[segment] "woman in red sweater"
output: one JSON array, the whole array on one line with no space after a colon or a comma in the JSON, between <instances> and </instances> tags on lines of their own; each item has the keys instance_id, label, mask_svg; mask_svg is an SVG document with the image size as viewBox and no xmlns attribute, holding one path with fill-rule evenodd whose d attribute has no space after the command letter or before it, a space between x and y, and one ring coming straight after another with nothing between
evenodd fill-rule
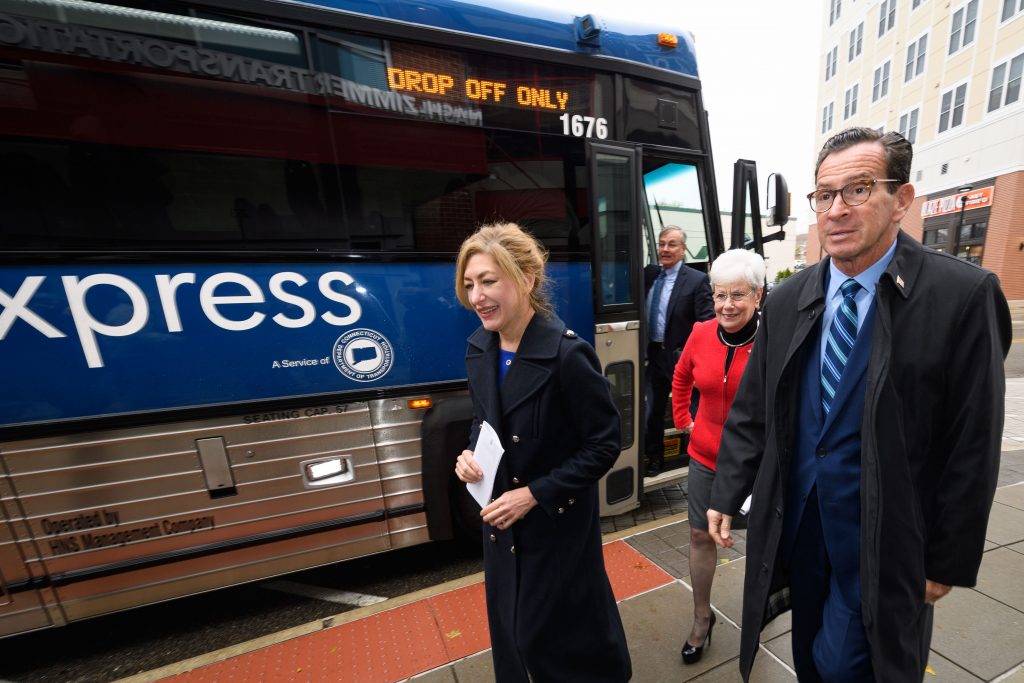
<instances>
[{"instance_id":1,"label":"woman in red sweater","mask_svg":"<svg viewBox=\"0 0 1024 683\"><path fill-rule=\"evenodd\" d=\"M689 455L688 495L690 531L689 562L694 603L693 626L681 652L684 663L690 664L701 660L705 644L710 644L715 617L711 609L710 595L717 559L717 547L708 533L707 512L721 433L753 344L759 323L758 308L761 302L765 271L764 259L751 251L735 249L722 254L712 265L710 275L716 319L696 323L675 367L672 386L673 417L676 428L690 435L688 451ZM691 391L695 387L699 392L700 398L695 420L690 415Z\"/></svg>"}]
</instances>

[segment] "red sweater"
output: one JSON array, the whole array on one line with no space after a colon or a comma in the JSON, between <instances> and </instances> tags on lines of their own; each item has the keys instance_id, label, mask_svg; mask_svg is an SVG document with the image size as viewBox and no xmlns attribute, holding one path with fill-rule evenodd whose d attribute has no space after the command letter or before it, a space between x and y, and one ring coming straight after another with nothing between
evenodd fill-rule
<instances>
[{"instance_id":1,"label":"red sweater","mask_svg":"<svg viewBox=\"0 0 1024 683\"><path fill-rule=\"evenodd\" d=\"M724 424L753 346L753 342L736 348L727 376L724 369L728 348L718 337L718 321L713 319L695 324L674 370L672 386L672 400L673 418L676 428L682 429L695 422L694 428L690 436L688 454L711 469L715 471L718 449ZM696 419L692 420L690 415L691 391L695 384L700 394Z\"/></svg>"}]
</instances>

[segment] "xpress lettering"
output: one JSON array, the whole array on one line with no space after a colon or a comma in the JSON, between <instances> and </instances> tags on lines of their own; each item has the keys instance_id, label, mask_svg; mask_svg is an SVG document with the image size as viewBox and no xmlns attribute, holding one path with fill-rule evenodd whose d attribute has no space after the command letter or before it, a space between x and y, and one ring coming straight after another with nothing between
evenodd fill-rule
<instances>
[{"instance_id":1,"label":"xpress lettering","mask_svg":"<svg viewBox=\"0 0 1024 683\"><path fill-rule=\"evenodd\" d=\"M0 428L54 420L84 418L366 390L459 379L464 372L459 346L474 324L452 296L428 296L423 293L443 291L453 277L451 264L437 262L401 264L271 264L263 263L194 264L24 265L0 269L0 369L7 391L0 398ZM457 322L436 334L411 336L402 330L435 329L437 319Z\"/></svg>"},{"instance_id":2,"label":"xpress lettering","mask_svg":"<svg viewBox=\"0 0 1024 683\"><path fill-rule=\"evenodd\" d=\"M160 273L155 275L152 282L156 295L153 300L145 293L141 284L125 276L112 273L97 273L86 276L64 275L59 277L82 351L89 368L102 368L105 364L98 341L99 337L125 337L140 333L151 321L151 313L160 319L155 323L168 333L184 333L178 297L187 296L196 298L208 323L228 331L246 331L259 326L269 317L274 324L291 329L306 327L318 318L330 325L341 327L353 324L360 319L362 309L357 299L336 290L336 286L351 286L354 280L347 272L334 271L321 274L316 283L316 293L335 308L320 311L306 294L309 279L297 272L280 272L272 274L263 286L247 274L222 271L198 282L196 272ZM0 341L4 340L15 323L20 320L47 338L66 337L66 333L32 309L32 300L48 278L44 275L26 276L13 295L0 288ZM87 298L92 289L105 289L107 295L128 300L117 305L118 312L102 321L89 307ZM285 310L270 315L255 308L269 300L286 305Z\"/></svg>"}]
</instances>

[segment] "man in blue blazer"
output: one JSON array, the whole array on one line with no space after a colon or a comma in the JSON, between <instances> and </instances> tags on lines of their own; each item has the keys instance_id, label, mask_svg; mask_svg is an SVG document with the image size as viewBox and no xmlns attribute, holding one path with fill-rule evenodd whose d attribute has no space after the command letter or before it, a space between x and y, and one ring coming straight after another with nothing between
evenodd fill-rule
<instances>
[{"instance_id":1,"label":"man in blue blazer","mask_svg":"<svg viewBox=\"0 0 1024 683\"><path fill-rule=\"evenodd\" d=\"M664 429L665 415L675 363L679 357L695 322L711 319L714 315L711 286L707 275L685 265L683 258L685 251L685 234L681 228L669 225L661 230L658 240L659 266L649 266L645 269L646 307L648 319L647 378L647 394L648 400L646 425L645 450L648 459L647 476L660 473L664 465Z\"/></svg>"},{"instance_id":2,"label":"man in blue blazer","mask_svg":"<svg viewBox=\"0 0 1024 683\"><path fill-rule=\"evenodd\" d=\"M829 138L818 156L815 190L807 196L817 216L818 237L829 257L777 286L765 306L754 347L723 433L708 514L709 532L721 546L732 546L731 517L751 490L740 665L741 674L748 679L763 625L791 608L794 664L801 682L921 681L928 659L934 604L954 587L975 585L999 466L1005 391L1004 360L1012 339L1008 305L995 275L965 261L923 246L899 229L916 196L909 180L913 149L899 133L854 127Z\"/></svg>"}]
</instances>

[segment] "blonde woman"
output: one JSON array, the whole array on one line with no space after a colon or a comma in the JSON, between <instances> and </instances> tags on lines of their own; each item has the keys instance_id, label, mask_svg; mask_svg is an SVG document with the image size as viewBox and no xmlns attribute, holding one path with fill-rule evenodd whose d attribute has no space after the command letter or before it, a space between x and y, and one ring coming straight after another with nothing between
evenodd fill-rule
<instances>
[{"instance_id":1,"label":"blonde woman","mask_svg":"<svg viewBox=\"0 0 1024 683\"><path fill-rule=\"evenodd\" d=\"M486 600L497 683L620 683L631 678L631 665L622 624L604 567L599 519L597 480L611 467L619 452L619 419L594 349L554 316L545 297L545 253L536 240L513 224L483 226L463 243L457 260L456 285L459 300L480 317L481 325L468 340L466 363L475 416L468 448L457 457L456 474L463 482L478 482L483 474L472 453L483 421L495 429L504 449L492 493L493 501L482 509Z\"/></svg>"}]
</instances>

